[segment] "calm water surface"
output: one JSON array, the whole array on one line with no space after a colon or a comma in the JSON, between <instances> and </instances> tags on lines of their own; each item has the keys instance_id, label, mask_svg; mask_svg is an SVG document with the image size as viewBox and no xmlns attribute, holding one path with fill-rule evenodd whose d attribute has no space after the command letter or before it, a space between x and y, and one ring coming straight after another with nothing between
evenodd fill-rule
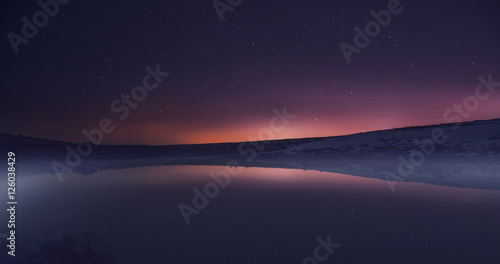
<instances>
[{"instance_id":1,"label":"calm water surface","mask_svg":"<svg viewBox=\"0 0 500 264\"><path fill-rule=\"evenodd\" d=\"M332 173L287 169L242 168L238 174L231 176L228 185L215 193L214 181L208 174L227 170L222 166L160 166L100 171L91 175L71 175L60 184L55 175L38 175L18 179L17 246L18 261L29 252L41 251L37 242L61 239L62 235L92 234L103 241L99 247L110 246L117 248L116 255L122 257L121 263L302 263L305 258L313 256L319 238L341 244L323 263L499 263L500 211L500 191L465 189L413 183L397 183L393 193L385 181ZM202 192L207 183L213 192L205 207L189 217L190 224L186 223L179 209L181 203L193 207L194 188ZM2 219L9 219L4 210L0 215ZM0 181L1 187L6 186L6 181Z\"/></svg>"}]
</instances>

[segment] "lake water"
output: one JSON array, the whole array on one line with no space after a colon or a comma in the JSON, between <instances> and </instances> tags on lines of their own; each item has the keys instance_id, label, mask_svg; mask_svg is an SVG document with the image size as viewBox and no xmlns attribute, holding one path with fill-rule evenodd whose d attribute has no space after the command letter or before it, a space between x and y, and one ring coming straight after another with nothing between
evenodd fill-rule
<instances>
[{"instance_id":1,"label":"lake water","mask_svg":"<svg viewBox=\"0 0 500 264\"><path fill-rule=\"evenodd\" d=\"M457 188L414 183L397 183L392 193L386 181L332 173L290 169L245 168L231 176L225 188L214 189L215 182L209 174L228 170L222 166L158 166L100 171L90 175L71 175L60 184L55 175L41 175L17 178L16 251L18 262L29 253L44 257L51 252L62 258L60 248L63 243L78 254L87 255L102 253L108 245L117 249L113 254L122 258L118 263L313 263L399 263L499 263L500 211L500 191ZM181 203L196 209L193 204L194 188L202 192L208 183L209 198L206 207L191 215L187 224L179 208ZM58 244L64 233L71 237L87 233L100 239L93 250L66 240ZM314 260L315 249L327 239L339 244L332 253L322 248L318 251L324 261ZM2 258L6 256L5 239L2 239ZM2 210L0 217L6 222L8 218L6 210ZM89 258L73 263L96 263ZM6 180L0 182L1 188L6 188ZM52 246L41 249L39 243Z\"/></svg>"}]
</instances>

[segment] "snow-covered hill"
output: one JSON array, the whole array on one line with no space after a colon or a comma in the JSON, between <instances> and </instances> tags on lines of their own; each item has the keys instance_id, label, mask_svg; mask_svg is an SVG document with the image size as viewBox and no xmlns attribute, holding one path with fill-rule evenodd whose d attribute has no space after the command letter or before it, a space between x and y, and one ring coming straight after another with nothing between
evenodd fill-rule
<instances>
[{"instance_id":1,"label":"snow-covered hill","mask_svg":"<svg viewBox=\"0 0 500 264\"><path fill-rule=\"evenodd\" d=\"M285 151L290 155L298 155L306 153L325 153L343 155L356 154L382 156L392 155L413 150L421 150L420 144L430 149L434 144L435 148L433 155L462 156L474 156L499 157L500 153L500 119L470 122L458 125L452 124L448 124L433 126L414 127L370 132L338 137L319 138L307 143L295 144L291 144Z\"/></svg>"}]
</instances>

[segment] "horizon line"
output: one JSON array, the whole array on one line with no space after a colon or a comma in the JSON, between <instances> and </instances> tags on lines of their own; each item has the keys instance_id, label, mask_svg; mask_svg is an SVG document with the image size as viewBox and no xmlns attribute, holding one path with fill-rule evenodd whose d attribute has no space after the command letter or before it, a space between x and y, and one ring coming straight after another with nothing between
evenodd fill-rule
<instances>
[{"instance_id":1,"label":"horizon line","mask_svg":"<svg viewBox=\"0 0 500 264\"><path fill-rule=\"evenodd\" d=\"M411 126L401 127L397 127L385 129L374 130L362 131L356 133L339 135L329 136L308 137L298 138L282 138L266 140L248 141L242 141L220 142L215 142L184 144L160 144L156 145L146 144L99 144L95 146L161 146L174 146L197 145L202 145L225 144L234 144L246 142L264 142L271 141L294 140L323 138L341 137L354 135L368 133L383 131L394 130L409 128L417 128L433 126L445 125L462 124L486 121L500 120L500 116L496 118L488 119L479 119L471 121L462 122L446 123L438 123L425 125ZM18 137L23 137L37 139L52 141L69 144L77 144L83 141L88 141L84 140L77 142L64 141L55 139L37 137L33 136L28 136L21 134L16 135L5 133L0 132L0 135L6 135Z\"/></svg>"}]
</instances>

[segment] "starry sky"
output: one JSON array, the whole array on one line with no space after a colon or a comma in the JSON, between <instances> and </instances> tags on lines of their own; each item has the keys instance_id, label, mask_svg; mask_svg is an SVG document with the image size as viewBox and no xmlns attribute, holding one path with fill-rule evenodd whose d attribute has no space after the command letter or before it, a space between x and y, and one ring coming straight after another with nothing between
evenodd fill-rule
<instances>
[{"instance_id":1,"label":"starry sky","mask_svg":"<svg viewBox=\"0 0 500 264\"><path fill-rule=\"evenodd\" d=\"M275 108L296 115L283 129L269 136L273 139L342 135L398 127L444 123L443 113L473 94L481 76L492 74L494 82L500 80L498 63L500 59L500 6L494 1L469 0L420 1L400 0L402 12L391 15L391 20L358 54L353 53L349 64L339 46L343 42L354 45L355 27L363 29L368 22L375 20L369 11L388 10L388 0L362 1L243 1L233 7L223 0L219 6L231 9L219 16L212 0L138 1L60 1L57 12L47 18L36 35L17 45L17 54L8 35L12 33L22 38L23 20L44 19L38 12L44 9L35 1L19 1L9 0L3 3L1 28L4 39L0 42L2 93L0 100L0 132L75 142L83 140L82 130L96 129L103 118L111 120L115 130L104 136L103 144L178 144L246 141L268 127ZM111 109L112 102L142 84L147 65L154 69L158 64L162 72L169 72L156 89L147 91L146 98L122 120ZM500 90L478 104L462 121L500 118Z\"/></svg>"}]
</instances>

